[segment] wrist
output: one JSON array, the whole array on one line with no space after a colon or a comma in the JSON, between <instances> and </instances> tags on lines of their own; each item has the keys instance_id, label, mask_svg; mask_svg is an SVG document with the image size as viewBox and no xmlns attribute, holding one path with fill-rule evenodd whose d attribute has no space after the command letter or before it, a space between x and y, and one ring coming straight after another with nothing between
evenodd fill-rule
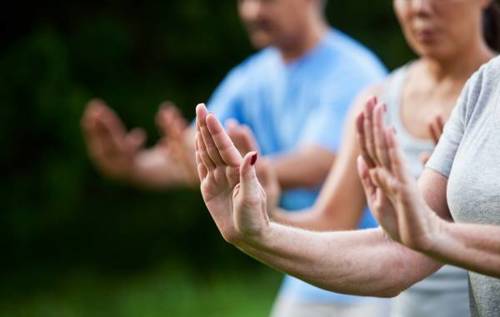
<instances>
[{"instance_id":1,"label":"wrist","mask_svg":"<svg viewBox=\"0 0 500 317\"><path fill-rule=\"evenodd\" d=\"M429 211L429 216L427 222L425 233L419 238L416 244L414 249L418 251L429 255L435 253L439 249L446 237L448 231L448 227L452 224L444 220L432 211Z\"/></svg>"},{"instance_id":2,"label":"wrist","mask_svg":"<svg viewBox=\"0 0 500 317\"><path fill-rule=\"evenodd\" d=\"M256 230L249 232L240 233L237 239L236 239L231 243L237 247L244 249L249 247L256 248L262 247L267 245L271 241L272 241L271 237L273 234L273 227L271 222L266 221L266 223Z\"/></svg>"}]
</instances>

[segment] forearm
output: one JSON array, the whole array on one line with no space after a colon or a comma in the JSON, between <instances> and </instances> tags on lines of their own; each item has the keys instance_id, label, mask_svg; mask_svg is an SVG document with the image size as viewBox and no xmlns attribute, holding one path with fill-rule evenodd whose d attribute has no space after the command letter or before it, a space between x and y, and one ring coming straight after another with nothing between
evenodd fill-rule
<instances>
[{"instance_id":1,"label":"forearm","mask_svg":"<svg viewBox=\"0 0 500 317\"><path fill-rule=\"evenodd\" d=\"M428 247L424 247L423 252L443 262L452 264L458 266L483 274L500 278L500 226L489 225L469 224L452 223L441 221L438 232L432 235L429 239Z\"/></svg>"},{"instance_id":2,"label":"forearm","mask_svg":"<svg viewBox=\"0 0 500 317\"><path fill-rule=\"evenodd\" d=\"M279 182L282 189L290 189L303 187L310 188L320 185L326 178L334 160L334 154L318 146L308 146L287 154L279 156L273 158L272 162Z\"/></svg>"},{"instance_id":3,"label":"forearm","mask_svg":"<svg viewBox=\"0 0 500 317\"><path fill-rule=\"evenodd\" d=\"M428 275L438 268L439 264L424 256L408 249L394 242L386 237L381 230L377 229L361 231L352 231L321 233L316 233L272 223L266 232L250 242L236 243L237 247L258 260L276 269L290 274L325 289L337 292L357 295L390 297L394 296L414 283Z\"/></svg>"},{"instance_id":4,"label":"forearm","mask_svg":"<svg viewBox=\"0 0 500 317\"><path fill-rule=\"evenodd\" d=\"M129 177L126 181L136 187L154 190L163 190L175 187L195 187L199 184L194 177L195 173L194 168L191 173L183 166L179 167L177 161L170 158L168 154L164 151L160 149L152 149L139 155L136 159L133 170L131 172Z\"/></svg>"},{"instance_id":5,"label":"forearm","mask_svg":"<svg viewBox=\"0 0 500 317\"><path fill-rule=\"evenodd\" d=\"M359 217L353 216L349 213L336 210L324 212L314 208L291 212L278 208L273 211L271 217L274 221L281 224L313 231L327 231L350 230L356 229L357 225L359 221Z\"/></svg>"}]
</instances>

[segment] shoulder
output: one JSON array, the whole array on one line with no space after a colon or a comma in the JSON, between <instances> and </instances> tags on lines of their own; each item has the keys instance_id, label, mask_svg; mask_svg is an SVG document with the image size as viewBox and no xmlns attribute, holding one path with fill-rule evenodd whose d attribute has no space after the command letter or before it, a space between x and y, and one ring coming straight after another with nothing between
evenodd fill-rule
<instances>
[{"instance_id":1,"label":"shoulder","mask_svg":"<svg viewBox=\"0 0 500 317\"><path fill-rule=\"evenodd\" d=\"M231 92L232 94L237 93L246 88L257 78L262 77L266 70L271 66L276 63L276 60L279 56L276 50L272 48L267 48L251 55L242 62L230 70L225 77L216 90L215 95L224 92Z\"/></svg>"},{"instance_id":2,"label":"shoulder","mask_svg":"<svg viewBox=\"0 0 500 317\"><path fill-rule=\"evenodd\" d=\"M326 41L325 41L327 49L337 58L338 64L344 69L350 69L352 73L362 76L378 78L385 76L387 72L385 67L378 57L368 48L353 38L338 30L333 29L329 31Z\"/></svg>"},{"instance_id":3,"label":"shoulder","mask_svg":"<svg viewBox=\"0 0 500 317\"><path fill-rule=\"evenodd\" d=\"M257 74L262 74L267 69L281 59L278 51L274 47L270 47L261 50L253 54L247 58L242 62L236 66L230 71L228 75L238 76L241 78L246 78L254 76Z\"/></svg>"},{"instance_id":4,"label":"shoulder","mask_svg":"<svg viewBox=\"0 0 500 317\"><path fill-rule=\"evenodd\" d=\"M458 107L462 113L462 116L467 123L473 117L477 117L484 113L488 106L496 101L500 95L498 88L500 81L500 57L495 57L487 63L481 66L479 70L475 72L467 82L458 102Z\"/></svg>"}]
</instances>

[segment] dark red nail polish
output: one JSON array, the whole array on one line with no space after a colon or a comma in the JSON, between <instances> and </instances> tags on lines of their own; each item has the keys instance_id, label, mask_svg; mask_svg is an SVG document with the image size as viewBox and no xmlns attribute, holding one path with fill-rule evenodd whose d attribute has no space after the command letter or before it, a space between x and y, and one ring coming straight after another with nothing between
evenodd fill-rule
<instances>
[{"instance_id":1,"label":"dark red nail polish","mask_svg":"<svg viewBox=\"0 0 500 317\"><path fill-rule=\"evenodd\" d=\"M257 153L256 153L252 155L250 163L252 166L255 165L256 161L257 161L258 155Z\"/></svg>"}]
</instances>

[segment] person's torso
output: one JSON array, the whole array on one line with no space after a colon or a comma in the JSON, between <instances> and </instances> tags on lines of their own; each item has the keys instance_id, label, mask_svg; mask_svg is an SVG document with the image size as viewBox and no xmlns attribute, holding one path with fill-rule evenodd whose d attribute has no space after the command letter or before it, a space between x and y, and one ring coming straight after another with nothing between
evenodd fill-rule
<instances>
[{"instance_id":1,"label":"person's torso","mask_svg":"<svg viewBox=\"0 0 500 317\"><path fill-rule=\"evenodd\" d=\"M471 98L474 103L468 104L464 128L464 132L454 160L448 181L447 196L450 211L455 221L462 223L473 223L500 226L500 91L498 87L500 83L500 59L497 58L487 66L481 74L480 82L481 86L473 90ZM471 287L470 294L473 316L500 316L500 279L471 272L469 274Z\"/></svg>"}]
</instances>

